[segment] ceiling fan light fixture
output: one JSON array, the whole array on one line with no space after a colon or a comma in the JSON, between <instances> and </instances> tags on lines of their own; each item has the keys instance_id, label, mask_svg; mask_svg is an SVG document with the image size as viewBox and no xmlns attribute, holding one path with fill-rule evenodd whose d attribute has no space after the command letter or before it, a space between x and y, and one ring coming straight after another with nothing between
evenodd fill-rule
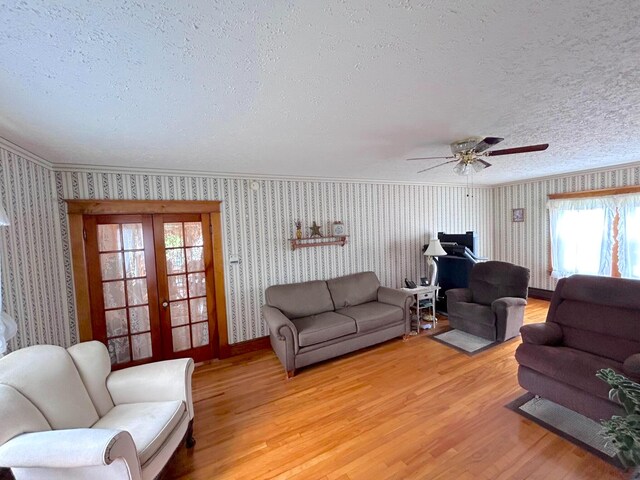
<instances>
[{"instance_id":1,"label":"ceiling fan light fixture","mask_svg":"<svg viewBox=\"0 0 640 480\"><path fill-rule=\"evenodd\" d=\"M472 163L473 169L476 171L474 172L479 172L486 168L488 166L478 161L476 161Z\"/></svg>"},{"instance_id":2,"label":"ceiling fan light fixture","mask_svg":"<svg viewBox=\"0 0 640 480\"><path fill-rule=\"evenodd\" d=\"M470 169L469 164L463 162L459 162L454 168L454 172L459 175L468 175L471 171L471 167Z\"/></svg>"},{"instance_id":3,"label":"ceiling fan light fixture","mask_svg":"<svg viewBox=\"0 0 640 480\"><path fill-rule=\"evenodd\" d=\"M450 145L453 156L431 157L419 157L406 159L411 161L416 160L432 160L441 159L447 161L422 169L416 173L421 173L435 169L448 164L457 164L452 168L457 175L464 176L477 172L481 172L492 164L482 159L486 157L544 151L549 147L549 144L540 144L494 150L489 150L493 147L504 140L502 137L470 137L463 140L451 143Z\"/></svg>"}]
</instances>

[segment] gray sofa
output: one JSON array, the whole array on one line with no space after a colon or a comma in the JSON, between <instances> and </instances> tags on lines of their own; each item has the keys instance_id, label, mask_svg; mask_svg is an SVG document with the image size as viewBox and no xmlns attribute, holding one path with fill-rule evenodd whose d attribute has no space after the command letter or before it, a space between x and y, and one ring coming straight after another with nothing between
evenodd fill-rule
<instances>
[{"instance_id":1,"label":"gray sofa","mask_svg":"<svg viewBox=\"0 0 640 480\"><path fill-rule=\"evenodd\" d=\"M530 273L529 269L508 263L496 261L490 261L474 265L470 273L469 288L446 290L449 325L453 328L491 340L504 341L517 336L520 328L523 324Z\"/></svg>"},{"instance_id":2,"label":"gray sofa","mask_svg":"<svg viewBox=\"0 0 640 480\"><path fill-rule=\"evenodd\" d=\"M261 309L269 328L272 347L290 377L294 375L296 369L394 338L406 335L410 332L410 307L414 300L412 295L403 291L382 287L374 272L363 272L325 281L313 281L301 283L271 286L266 289L266 305Z\"/></svg>"}]
</instances>

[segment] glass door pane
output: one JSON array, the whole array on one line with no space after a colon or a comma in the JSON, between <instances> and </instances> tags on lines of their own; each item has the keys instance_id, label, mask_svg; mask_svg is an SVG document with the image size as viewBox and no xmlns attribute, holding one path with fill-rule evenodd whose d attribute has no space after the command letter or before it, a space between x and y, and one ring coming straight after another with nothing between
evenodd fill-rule
<instances>
[{"instance_id":1,"label":"glass door pane","mask_svg":"<svg viewBox=\"0 0 640 480\"><path fill-rule=\"evenodd\" d=\"M112 365L123 366L157 359L161 342L158 321L157 291L155 273L152 218L148 216L114 216L85 217L85 230L87 234L87 253L90 284L94 338L101 339L107 345Z\"/></svg>"},{"instance_id":2,"label":"glass door pane","mask_svg":"<svg viewBox=\"0 0 640 480\"><path fill-rule=\"evenodd\" d=\"M98 246L101 266L101 278L107 328L107 344L112 364L127 363L152 357L153 353L150 331L148 298L142 223L130 224L103 224L97 225Z\"/></svg>"},{"instance_id":3,"label":"glass door pane","mask_svg":"<svg viewBox=\"0 0 640 480\"><path fill-rule=\"evenodd\" d=\"M207 252L211 252L211 241L205 234L201 214L190 215L154 215L155 236L162 239L162 245L156 245L157 257L157 267L159 274L159 295L162 300L161 319L163 332L167 338L163 343L172 357L190 356L199 361L214 358L214 343L211 332L213 295L212 269L207 270L207 264L211 265L211 260L207 261Z\"/></svg>"},{"instance_id":4,"label":"glass door pane","mask_svg":"<svg viewBox=\"0 0 640 480\"><path fill-rule=\"evenodd\" d=\"M202 228L201 222L166 222L163 227L163 233L167 271L169 311L173 352L178 352L209 344L208 318L206 308L206 296L207 288L206 283Z\"/></svg>"}]
</instances>

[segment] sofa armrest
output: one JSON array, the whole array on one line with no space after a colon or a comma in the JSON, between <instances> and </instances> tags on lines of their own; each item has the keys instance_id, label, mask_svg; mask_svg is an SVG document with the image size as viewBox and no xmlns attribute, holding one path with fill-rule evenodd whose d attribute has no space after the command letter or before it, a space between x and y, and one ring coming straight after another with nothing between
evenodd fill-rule
<instances>
[{"instance_id":1,"label":"sofa armrest","mask_svg":"<svg viewBox=\"0 0 640 480\"><path fill-rule=\"evenodd\" d=\"M14 438L0 447L0 466L11 468L77 468L101 466L109 465L118 459L123 459L127 464L131 479L136 480L141 479L141 474L136 447L130 434L125 431L102 429L79 428L77 429L56 430L23 434Z\"/></svg>"},{"instance_id":2,"label":"sofa armrest","mask_svg":"<svg viewBox=\"0 0 640 480\"><path fill-rule=\"evenodd\" d=\"M520 332L522 337L523 343L538 345L547 345L551 346L560 344L562 340L563 335L561 327L557 324L552 322L547 322L543 323L540 323L525 325L520 328Z\"/></svg>"},{"instance_id":3,"label":"sofa armrest","mask_svg":"<svg viewBox=\"0 0 640 480\"><path fill-rule=\"evenodd\" d=\"M277 308L266 305L262 306L262 312L269 328L272 348L287 372L295 372L295 357L299 350L298 332L296 326Z\"/></svg>"},{"instance_id":4,"label":"sofa armrest","mask_svg":"<svg viewBox=\"0 0 640 480\"><path fill-rule=\"evenodd\" d=\"M293 342L294 350L297 353L299 349L298 340L298 332L296 326L277 308L266 305L262 307L262 312L271 333L275 335L278 340L283 341L287 341L289 340Z\"/></svg>"},{"instance_id":5,"label":"sofa armrest","mask_svg":"<svg viewBox=\"0 0 640 480\"><path fill-rule=\"evenodd\" d=\"M402 308L405 327L405 335L409 334L411 330L411 319L410 308L415 302L414 293L382 286L378 288L377 296L378 294L378 302L393 305Z\"/></svg>"},{"instance_id":6,"label":"sofa armrest","mask_svg":"<svg viewBox=\"0 0 640 480\"><path fill-rule=\"evenodd\" d=\"M640 379L640 353L635 353L637 354L633 354L626 358L623 364L623 373L629 376L634 380Z\"/></svg>"},{"instance_id":7,"label":"sofa armrest","mask_svg":"<svg viewBox=\"0 0 640 480\"><path fill-rule=\"evenodd\" d=\"M472 302L472 293L471 289L467 288L456 288L454 289L450 289L446 291L447 306L450 302Z\"/></svg>"},{"instance_id":8,"label":"sofa armrest","mask_svg":"<svg viewBox=\"0 0 640 480\"><path fill-rule=\"evenodd\" d=\"M107 388L115 404L135 403L159 401L169 401L180 400L185 402L190 420L194 417L191 382L195 364L191 358L184 358L157 362L131 367L111 372L107 378Z\"/></svg>"},{"instance_id":9,"label":"sofa armrest","mask_svg":"<svg viewBox=\"0 0 640 480\"><path fill-rule=\"evenodd\" d=\"M407 310L413 303L415 299L413 294L405 291L381 286L378 289L378 302L393 305Z\"/></svg>"}]
</instances>

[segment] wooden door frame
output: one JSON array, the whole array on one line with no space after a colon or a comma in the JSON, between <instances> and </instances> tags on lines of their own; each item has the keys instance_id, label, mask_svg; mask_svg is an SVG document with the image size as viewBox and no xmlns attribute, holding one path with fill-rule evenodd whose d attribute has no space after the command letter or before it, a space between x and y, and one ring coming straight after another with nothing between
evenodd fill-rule
<instances>
[{"instance_id":1,"label":"wooden door frame","mask_svg":"<svg viewBox=\"0 0 640 480\"><path fill-rule=\"evenodd\" d=\"M229 356L230 349L228 339L223 254L222 248L221 201L155 200L82 200L66 199L69 224L69 228L79 337L80 341L88 341L93 339L89 290L83 220L83 215L138 214L177 214L190 213L209 214L212 228L210 232L213 250L215 305L218 335L218 350L220 357Z\"/></svg>"}]
</instances>

